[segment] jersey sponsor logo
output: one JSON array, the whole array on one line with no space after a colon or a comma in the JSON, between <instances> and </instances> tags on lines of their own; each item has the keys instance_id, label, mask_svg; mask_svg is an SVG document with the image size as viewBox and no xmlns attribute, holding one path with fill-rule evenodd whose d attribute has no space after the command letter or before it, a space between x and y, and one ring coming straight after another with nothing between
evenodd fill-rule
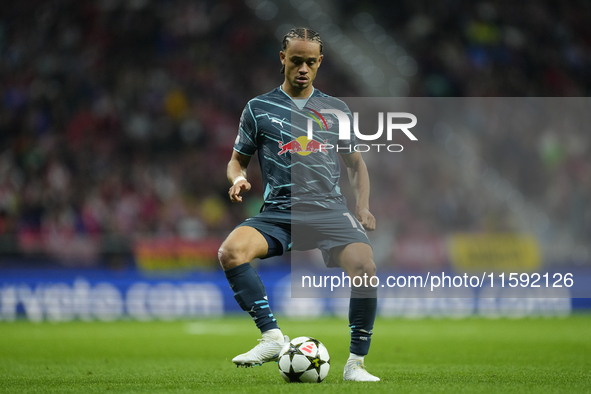
<instances>
[{"instance_id":1,"label":"jersey sponsor logo","mask_svg":"<svg viewBox=\"0 0 591 394\"><path fill-rule=\"evenodd\" d=\"M320 127L320 129L325 131L329 128L326 119L321 114L314 110L310 109L311 112L307 112L301 113L308 116L308 136L301 136L296 139L284 143L282 142L278 142L280 150L277 155L282 155L288 153L288 152L292 154L296 153L302 156L306 156L310 154L319 152L327 154L328 153L327 148L331 148L333 146L327 143L328 140L324 140L323 142L315 140L311 137L311 133L312 125L315 120ZM280 122L273 118L272 117L271 122Z\"/></svg>"},{"instance_id":2,"label":"jersey sponsor logo","mask_svg":"<svg viewBox=\"0 0 591 394\"><path fill-rule=\"evenodd\" d=\"M323 143L315 140L309 140L306 145L306 149L303 151L308 152L314 152L314 153L319 151L323 153L329 153L326 151L327 141L325 139Z\"/></svg>"},{"instance_id":3,"label":"jersey sponsor logo","mask_svg":"<svg viewBox=\"0 0 591 394\"><path fill-rule=\"evenodd\" d=\"M279 142L279 146L280 150L277 155L282 155L288 153L288 152L292 154L296 153L303 156L307 156L311 153L315 153L320 152L327 154L328 152L326 149L328 145L326 139L322 142L310 139L304 136L302 136L290 141L286 143Z\"/></svg>"}]
</instances>

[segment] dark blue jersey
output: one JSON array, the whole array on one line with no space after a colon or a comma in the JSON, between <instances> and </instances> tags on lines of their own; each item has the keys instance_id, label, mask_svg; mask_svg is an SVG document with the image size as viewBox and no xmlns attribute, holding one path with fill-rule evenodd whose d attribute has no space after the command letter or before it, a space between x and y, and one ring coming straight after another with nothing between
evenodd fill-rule
<instances>
[{"instance_id":1,"label":"dark blue jersey","mask_svg":"<svg viewBox=\"0 0 591 394\"><path fill-rule=\"evenodd\" d=\"M344 154L352 153L355 142L355 135L350 131L348 140L339 140L339 129L336 116L320 112L324 109L333 108L346 112L352 124L350 111L344 102L326 95L315 89L303 108L299 109L284 91L279 87L272 91L250 100L242 113L239 130L233 149L242 154L251 156L258 152L264 188L264 208L274 207L281 209L289 209L294 204L301 203L312 204L328 208L336 204L347 204L339 189L340 167L337 151ZM310 119L313 132L312 139L307 139Z\"/></svg>"}]
</instances>

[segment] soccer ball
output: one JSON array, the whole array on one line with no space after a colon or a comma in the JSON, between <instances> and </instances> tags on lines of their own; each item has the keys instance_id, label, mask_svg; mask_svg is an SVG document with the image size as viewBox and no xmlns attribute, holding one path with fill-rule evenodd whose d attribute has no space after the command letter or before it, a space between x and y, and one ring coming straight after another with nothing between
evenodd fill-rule
<instances>
[{"instance_id":1,"label":"soccer ball","mask_svg":"<svg viewBox=\"0 0 591 394\"><path fill-rule=\"evenodd\" d=\"M330 357L326 347L319 341L313 338L307 337L299 337L292 340L287 344L283 348L278 361L279 371L286 382L293 382L316 383L322 382L326 377L329 371L330 365Z\"/></svg>"}]
</instances>

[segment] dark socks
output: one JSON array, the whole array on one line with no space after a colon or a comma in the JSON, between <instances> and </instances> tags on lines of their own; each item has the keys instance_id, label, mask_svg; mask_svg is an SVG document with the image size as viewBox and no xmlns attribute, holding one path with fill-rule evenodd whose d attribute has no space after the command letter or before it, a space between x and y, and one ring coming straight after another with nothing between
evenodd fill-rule
<instances>
[{"instance_id":1,"label":"dark socks","mask_svg":"<svg viewBox=\"0 0 591 394\"><path fill-rule=\"evenodd\" d=\"M377 288L352 288L349 310L349 325L351 329L351 339L350 352L357 355L364 356L368 354L371 341L371 337L377 309Z\"/></svg>"},{"instance_id":2,"label":"dark socks","mask_svg":"<svg viewBox=\"0 0 591 394\"><path fill-rule=\"evenodd\" d=\"M260 278L250 263L246 263L227 270L225 272L226 277L234 293L234 297L242 309L248 312L260 330L264 332L278 327L277 323L269 306L265 288Z\"/></svg>"}]
</instances>

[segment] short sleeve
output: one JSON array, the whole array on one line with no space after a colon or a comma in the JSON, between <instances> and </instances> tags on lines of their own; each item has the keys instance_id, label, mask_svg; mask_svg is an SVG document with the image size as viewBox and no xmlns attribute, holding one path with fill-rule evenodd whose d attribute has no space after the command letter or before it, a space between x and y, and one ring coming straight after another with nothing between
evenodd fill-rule
<instances>
[{"instance_id":1,"label":"short sleeve","mask_svg":"<svg viewBox=\"0 0 591 394\"><path fill-rule=\"evenodd\" d=\"M257 125L249 103L245 107L242 113L238 133L234 145L234 150L245 155L251 156L257 151Z\"/></svg>"},{"instance_id":2,"label":"short sleeve","mask_svg":"<svg viewBox=\"0 0 591 394\"><path fill-rule=\"evenodd\" d=\"M353 148L357 143L357 138L354 132L353 127L354 127L352 114L350 110L345 103L344 106L341 110L346 114L349 119L349 123L350 127L349 132L349 139L338 140L338 152L342 154L347 154L355 152Z\"/></svg>"}]
</instances>

